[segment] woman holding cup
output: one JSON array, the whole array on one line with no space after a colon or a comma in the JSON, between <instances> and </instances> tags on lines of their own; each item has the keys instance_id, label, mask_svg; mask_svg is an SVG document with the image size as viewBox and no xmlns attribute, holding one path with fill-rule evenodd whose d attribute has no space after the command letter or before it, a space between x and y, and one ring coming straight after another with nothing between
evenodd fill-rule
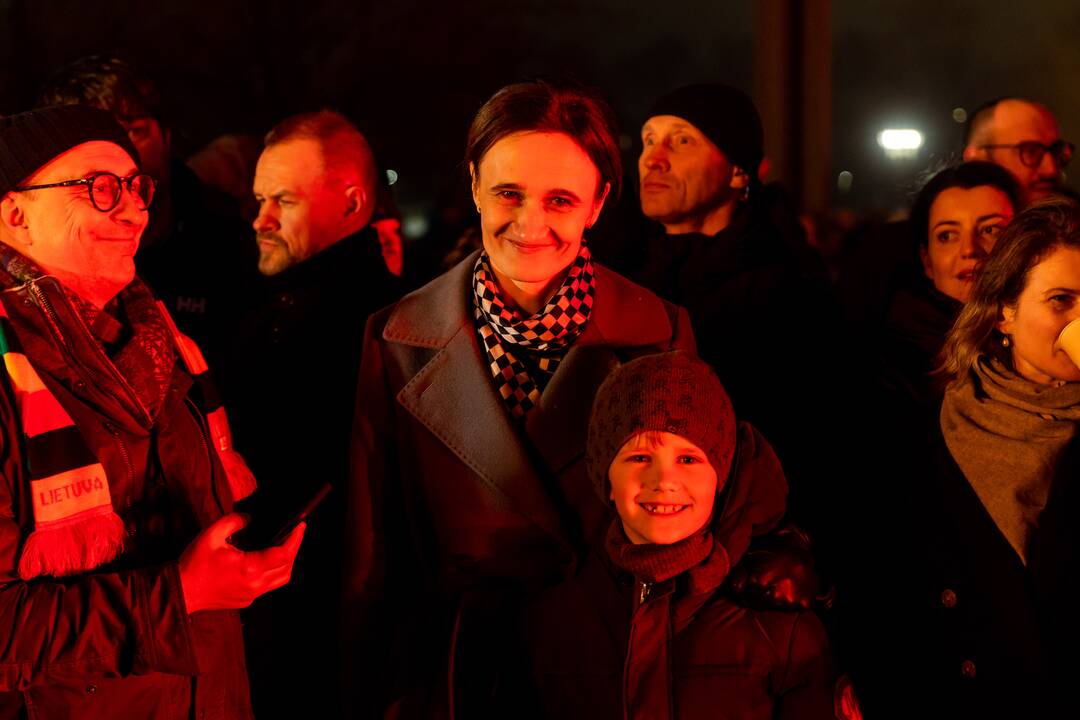
<instances>
[{"instance_id":1,"label":"woman holding cup","mask_svg":"<svg viewBox=\"0 0 1080 720\"><path fill-rule=\"evenodd\" d=\"M1056 198L1035 205L1013 218L986 259L943 350L946 389L940 415L940 432L923 458L912 445L891 448L896 474L883 482L894 491L879 516L878 536L901 538L895 557L876 559L891 570L893 592L888 636L872 638L879 649L874 659L862 657L866 677L862 687L868 713L882 696L900 713L925 713L930 698L941 716L996 717L1077 717L1075 693L1065 693L1067 677L1075 667L1075 649L1080 638L1076 609L1076 481L1080 474L1080 353L1076 352L1074 321L1080 317L1080 205Z\"/></svg>"}]
</instances>

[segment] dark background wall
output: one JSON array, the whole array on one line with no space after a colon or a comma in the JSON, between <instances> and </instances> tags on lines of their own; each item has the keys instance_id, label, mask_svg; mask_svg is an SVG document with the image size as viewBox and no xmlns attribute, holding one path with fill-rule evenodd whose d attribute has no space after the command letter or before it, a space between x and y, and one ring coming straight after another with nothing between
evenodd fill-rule
<instances>
[{"instance_id":1,"label":"dark background wall","mask_svg":"<svg viewBox=\"0 0 1080 720\"><path fill-rule=\"evenodd\" d=\"M398 171L397 195L404 207L427 207L462 186L459 164L468 122L484 100L498 87L519 78L537 76L572 78L598 88L612 101L628 134L635 137L648 103L659 94L684 81L721 77L750 89L750 4L698 0L670 5L601 0L587 3L564 0L500 2L489 0L462 3L317 0L251 3L222 0L190 0L180 3L121 0L8 0L0 2L0 113L16 112L32 102L36 86L57 66L92 52L120 53L137 63L159 82L173 126L180 132L178 151L193 151L222 132L263 132L284 115L329 105L349 114L370 137L385 165Z\"/></svg>"},{"instance_id":2,"label":"dark background wall","mask_svg":"<svg viewBox=\"0 0 1080 720\"><path fill-rule=\"evenodd\" d=\"M637 131L650 101L665 90L686 82L717 79L751 90L754 4L751 0L478 0L463 2L307 0L303 2L215 0L162 1L129 0L0 0L0 114L26 109L39 82L57 66L91 52L123 53L159 82L175 129L178 151L187 154L226 131L262 133L278 119L293 112L331 105L347 113L368 133L385 165L399 172L398 197L405 210L427 211L465 188L459 163L467 123L482 101L502 84L529 76L568 77L596 86L612 101L623 127L628 162L637 158ZM850 192L835 191L836 203L866 210L897 206L917 173L955 150L960 128L951 118L954 107L972 108L991 96L1016 93L1046 100L1059 113L1066 137L1080 138L1080 94L1074 89L1080 68L1080 3L1063 0L1018 3L1011 0L832 0L833 44L833 169L855 174ZM874 140L880 128L914 125L926 134L927 144L914 159L888 162Z\"/></svg>"}]
</instances>

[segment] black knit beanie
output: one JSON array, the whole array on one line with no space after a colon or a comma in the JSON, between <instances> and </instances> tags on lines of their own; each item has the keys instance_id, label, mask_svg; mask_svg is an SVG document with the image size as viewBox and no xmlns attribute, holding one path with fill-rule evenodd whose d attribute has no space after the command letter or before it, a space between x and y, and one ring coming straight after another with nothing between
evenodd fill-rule
<instances>
[{"instance_id":1,"label":"black knit beanie","mask_svg":"<svg viewBox=\"0 0 1080 720\"><path fill-rule=\"evenodd\" d=\"M87 106L67 105L43 108L0 118L0 198L5 195L54 158L80 144L100 140L114 143L127 152L135 163L139 164L139 154L125 132L110 112Z\"/></svg>"},{"instance_id":2,"label":"black knit beanie","mask_svg":"<svg viewBox=\"0 0 1080 720\"><path fill-rule=\"evenodd\" d=\"M647 117L670 115L684 119L697 128L722 151L727 159L755 179L763 155L763 130L759 114L751 99L744 93L732 87L720 84L695 84L679 88L662 97L653 105Z\"/></svg>"},{"instance_id":3,"label":"black knit beanie","mask_svg":"<svg viewBox=\"0 0 1080 720\"><path fill-rule=\"evenodd\" d=\"M722 483L730 468L736 445L736 420L730 399L710 366L682 350L641 357L618 367L610 373L597 392L590 419L586 451L589 476L604 502L609 499L608 470L620 448L635 434L645 431L669 432L688 439L704 451Z\"/></svg>"}]
</instances>

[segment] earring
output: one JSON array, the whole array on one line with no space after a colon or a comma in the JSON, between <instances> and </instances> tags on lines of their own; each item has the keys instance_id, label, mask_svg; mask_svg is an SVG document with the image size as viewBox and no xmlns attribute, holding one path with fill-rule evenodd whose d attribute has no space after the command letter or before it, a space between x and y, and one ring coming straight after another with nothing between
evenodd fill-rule
<instances>
[{"instance_id":1,"label":"earring","mask_svg":"<svg viewBox=\"0 0 1080 720\"><path fill-rule=\"evenodd\" d=\"M1001 342L1002 347L1006 348L1010 347L1011 343L1010 339L1007 335L1003 335Z\"/></svg>"}]
</instances>

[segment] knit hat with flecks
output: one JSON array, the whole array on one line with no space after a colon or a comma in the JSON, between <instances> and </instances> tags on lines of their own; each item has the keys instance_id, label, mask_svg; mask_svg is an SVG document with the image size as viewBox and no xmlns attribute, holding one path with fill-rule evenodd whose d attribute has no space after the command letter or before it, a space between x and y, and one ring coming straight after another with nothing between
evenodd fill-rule
<instances>
[{"instance_id":1,"label":"knit hat with flecks","mask_svg":"<svg viewBox=\"0 0 1080 720\"><path fill-rule=\"evenodd\" d=\"M590 419L586 453L589 476L602 500L607 501L609 497L608 470L620 448L634 435L643 432L669 432L691 441L705 452L718 477L725 478L729 472L736 446L736 419L730 399L710 366L685 351L671 352L643 356L614 369L600 387L595 398Z\"/></svg>"}]
</instances>

